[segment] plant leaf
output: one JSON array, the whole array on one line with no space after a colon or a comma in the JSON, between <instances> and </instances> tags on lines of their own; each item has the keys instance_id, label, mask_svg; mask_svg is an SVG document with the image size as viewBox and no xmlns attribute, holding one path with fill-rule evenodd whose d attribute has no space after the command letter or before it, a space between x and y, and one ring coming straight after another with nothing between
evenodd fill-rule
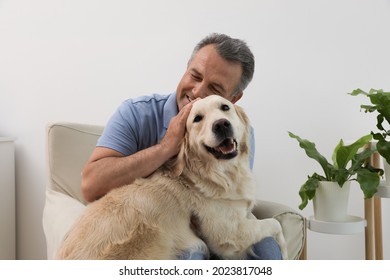
<instances>
[{"instance_id":1,"label":"plant leaf","mask_svg":"<svg viewBox=\"0 0 390 280\"><path fill-rule=\"evenodd\" d=\"M368 161L371 156L375 151L370 149L365 149L364 151L355 155L352 160L352 164L350 168L349 169L350 174L352 175L356 173L356 169L357 170L362 167L365 163L369 163L369 161Z\"/></svg>"},{"instance_id":2,"label":"plant leaf","mask_svg":"<svg viewBox=\"0 0 390 280\"><path fill-rule=\"evenodd\" d=\"M352 159L356 154L360 148L364 147L367 144L372 140L372 136L373 135L369 134L360 138L356 141L350 145L347 146L343 146L339 147L337 151L335 151L336 155L335 156L337 164L338 169L343 169L347 167L347 165Z\"/></svg>"},{"instance_id":3,"label":"plant leaf","mask_svg":"<svg viewBox=\"0 0 390 280\"><path fill-rule=\"evenodd\" d=\"M390 122L390 92L385 92L382 90L376 90L372 89L368 95L372 104L376 106L376 110L383 119L384 117L389 124Z\"/></svg>"},{"instance_id":4,"label":"plant leaf","mask_svg":"<svg viewBox=\"0 0 390 280\"><path fill-rule=\"evenodd\" d=\"M386 160L390 165L390 143L386 141L383 139L378 141L376 146L379 154L386 159Z\"/></svg>"},{"instance_id":5,"label":"plant leaf","mask_svg":"<svg viewBox=\"0 0 390 280\"><path fill-rule=\"evenodd\" d=\"M375 111L377 110L377 106L365 105L361 105L361 108L365 110L365 113L370 112L370 113Z\"/></svg>"},{"instance_id":6,"label":"plant leaf","mask_svg":"<svg viewBox=\"0 0 390 280\"><path fill-rule=\"evenodd\" d=\"M320 154L317 150L314 143L309 141L310 140L302 139L298 136L290 132L288 132L288 133L291 138L295 138L299 143L300 147L304 149L307 155L308 156L313 159L317 161L321 166L325 174L325 176L328 180L332 179L330 177L330 171L333 166L330 165L325 157Z\"/></svg>"},{"instance_id":7,"label":"plant leaf","mask_svg":"<svg viewBox=\"0 0 390 280\"><path fill-rule=\"evenodd\" d=\"M347 93L353 96L356 96L360 94L367 95L368 95L368 93L364 91L359 88L354 90L350 93Z\"/></svg>"},{"instance_id":8,"label":"plant leaf","mask_svg":"<svg viewBox=\"0 0 390 280\"><path fill-rule=\"evenodd\" d=\"M357 179L356 179L359 183L362 190L364 194L364 198L371 198L377 191L380 182L380 178L379 174L375 172L371 172L370 170L363 168L358 170L357 171Z\"/></svg>"},{"instance_id":9,"label":"plant leaf","mask_svg":"<svg viewBox=\"0 0 390 280\"><path fill-rule=\"evenodd\" d=\"M385 129L382 124L383 124L384 118L385 117L381 114L380 114L378 115L377 116L377 128L380 130L384 131Z\"/></svg>"},{"instance_id":10,"label":"plant leaf","mask_svg":"<svg viewBox=\"0 0 390 280\"><path fill-rule=\"evenodd\" d=\"M332 176L333 180L337 182L338 183L341 188L348 179L350 175L348 171L349 170L343 169L335 169L333 172Z\"/></svg>"},{"instance_id":11,"label":"plant leaf","mask_svg":"<svg viewBox=\"0 0 390 280\"><path fill-rule=\"evenodd\" d=\"M333 164L336 169L339 168L337 161L337 155L339 150L343 145L344 147L344 143L342 139L341 139L338 144L335 148L333 152L332 157Z\"/></svg>"},{"instance_id":12,"label":"plant leaf","mask_svg":"<svg viewBox=\"0 0 390 280\"><path fill-rule=\"evenodd\" d=\"M299 204L299 209L302 210L307 206L309 200L313 199L315 195L316 190L318 187L321 176L315 173L310 177L309 177L307 181L302 185L299 191L299 195L300 195L302 201L300 205Z\"/></svg>"}]
</instances>

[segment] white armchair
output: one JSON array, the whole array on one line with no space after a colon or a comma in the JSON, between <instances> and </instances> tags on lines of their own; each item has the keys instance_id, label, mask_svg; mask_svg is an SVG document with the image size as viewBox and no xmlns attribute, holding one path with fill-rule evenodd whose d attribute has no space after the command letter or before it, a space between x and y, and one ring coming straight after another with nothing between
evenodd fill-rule
<instances>
[{"instance_id":1,"label":"white armchair","mask_svg":"<svg viewBox=\"0 0 390 280\"><path fill-rule=\"evenodd\" d=\"M64 237L74 222L79 216L85 207L86 203L81 192L81 172L85 163L91 154L104 128L105 127L101 126L59 122L48 125L47 130L47 145L48 179L46 193L46 200L43 215L43 227L46 239L48 259L53 259ZM261 201L253 212L258 219L274 217L281 223L287 244L289 259L305 259L306 219L290 208L283 205L267 201Z\"/></svg>"}]
</instances>

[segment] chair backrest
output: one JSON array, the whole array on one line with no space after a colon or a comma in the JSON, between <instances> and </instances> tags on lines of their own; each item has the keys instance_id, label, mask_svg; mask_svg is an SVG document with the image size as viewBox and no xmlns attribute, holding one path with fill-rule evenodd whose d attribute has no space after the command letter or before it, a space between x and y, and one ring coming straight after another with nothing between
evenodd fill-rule
<instances>
[{"instance_id":1,"label":"chair backrest","mask_svg":"<svg viewBox=\"0 0 390 280\"><path fill-rule=\"evenodd\" d=\"M102 126L82 124L62 122L47 125L47 146L48 168L48 185L47 187L55 191L60 192L76 199L86 205L81 192L81 174L84 166L96 145L98 139L103 131L104 127Z\"/></svg>"}]
</instances>

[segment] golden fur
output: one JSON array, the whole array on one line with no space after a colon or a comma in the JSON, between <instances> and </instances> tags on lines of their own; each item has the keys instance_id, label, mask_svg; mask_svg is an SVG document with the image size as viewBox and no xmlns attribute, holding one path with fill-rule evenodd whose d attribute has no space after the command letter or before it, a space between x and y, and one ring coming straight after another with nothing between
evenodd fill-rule
<instances>
[{"instance_id":1,"label":"golden fur","mask_svg":"<svg viewBox=\"0 0 390 280\"><path fill-rule=\"evenodd\" d=\"M249 145L250 125L247 117L241 108L218 96L211 96L194 103L187 121L187 132L178 156L167 163L148 178L138 179L132 184L115 189L99 200L89 204L81 217L75 224L65 239L58 254L58 259L175 259L185 251L210 251L224 259L241 259L246 256L248 248L265 237L274 236L282 249L283 258L287 257L286 246L280 224L274 219L257 220L250 214L254 205L255 189L249 165ZM234 157L227 159L216 158L206 147L218 147L222 139L216 136L214 127L217 120L228 120L233 130L234 143L228 141L224 148L217 148L219 155L237 153ZM191 220L196 217L196 234L191 228Z\"/></svg>"}]
</instances>

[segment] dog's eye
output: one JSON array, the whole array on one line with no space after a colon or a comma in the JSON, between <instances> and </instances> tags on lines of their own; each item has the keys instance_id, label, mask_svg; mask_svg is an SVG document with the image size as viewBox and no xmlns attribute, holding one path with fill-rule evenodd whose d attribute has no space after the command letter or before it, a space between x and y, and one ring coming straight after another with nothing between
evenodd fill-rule
<instances>
[{"instance_id":1,"label":"dog's eye","mask_svg":"<svg viewBox=\"0 0 390 280\"><path fill-rule=\"evenodd\" d=\"M221 109L222 111L226 111L230 110L230 107L228 105L224 104L221 105Z\"/></svg>"},{"instance_id":2,"label":"dog's eye","mask_svg":"<svg viewBox=\"0 0 390 280\"><path fill-rule=\"evenodd\" d=\"M193 121L196 122L200 122L203 118L204 117L200 115L196 115Z\"/></svg>"}]
</instances>

